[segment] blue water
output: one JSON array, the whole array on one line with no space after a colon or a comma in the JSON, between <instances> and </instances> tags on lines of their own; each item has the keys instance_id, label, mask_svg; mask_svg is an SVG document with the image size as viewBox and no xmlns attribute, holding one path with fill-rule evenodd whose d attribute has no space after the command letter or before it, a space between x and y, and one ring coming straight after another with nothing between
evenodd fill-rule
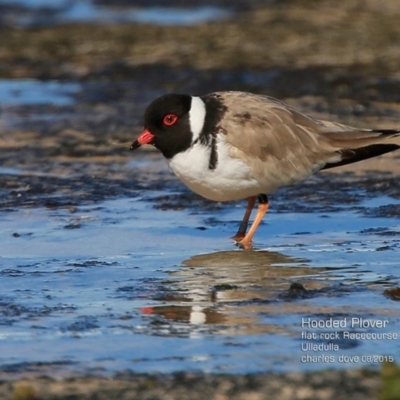
<instances>
[{"instance_id":1,"label":"blue water","mask_svg":"<svg viewBox=\"0 0 400 400\"><path fill-rule=\"evenodd\" d=\"M143 199L118 199L91 206L81 206L72 214L66 210L32 209L0 213L1 259L0 274L0 364L5 368L18 365L22 368L35 363L57 365L63 375L92 372L106 376L125 369L140 372L165 372L196 370L208 372L244 373L269 370L278 371L318 369L322 367L353 368L375 364L370 362L339 362L339 356L389 355L397 358L400 353L400 340L342 340L336 352L303 351L301 333L308 330L301 327L301 318L310 316L317 319L358 317L389 321L386 329L360 329L361 332L400 332L400 311L398 303L383 296L384 289L400 285L399 263L400 245L397 235L384 236L363 232L372 226L399 232L398 221L382 218L369 218L346 210L329 214L270 213L257 234L255 252L237 251L227 238L232 232L243 211L240 207L228 207L219 214L156 210ZM292 299L285 297L292 282L299 282L310 291L309 297ZM325 353L336 358L329 364L301 361L304 355L317 356ZM204 221L212 215L219 222L208 227ZM378 197L377 204L394 201ZM378 250L389 245L386 251Z\"/></svg>"},{"instance_id":2,"label":"blue water","mask_svg":"<svg viewBox=\"0 0 400 400\"><path fill-rule=\"evenodd\" d=\"M74 99L73 95L80 91L80 85L77 83L71 83L52 81L41 81L33 79L19 79L15 80L11 79L0 79L0 105L32 105L51 104L59 106L65 106L74 104Z\"/></svg>"},{"instance_id":3,"label":"blue water","mask_svg":"<svg viewBox=\"0 0 400 400\"><path fill-rule=\"evenodd\" d=\"M191 25L228 18L232 13L228 10L220 7L212 6L178 7L157 6L141 7L135 7L99 6L88 0L75 1L71 0L55 0L50 2L45 0L0 0L0 4L17 4L26 8L28 12L15 12L7 19L21 25L48 24L73 23L78 22L113 23L148 23L160 25ZM41 14L40 10L45 10L47 14Z\"/></svg>"}]
</instances>

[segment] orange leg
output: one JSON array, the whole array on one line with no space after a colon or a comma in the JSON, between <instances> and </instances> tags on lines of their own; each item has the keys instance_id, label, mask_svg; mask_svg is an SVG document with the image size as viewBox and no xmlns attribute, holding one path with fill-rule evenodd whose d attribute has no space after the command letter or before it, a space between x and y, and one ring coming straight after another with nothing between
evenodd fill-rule
<instances>
[{"instance_id":1,"label":"orange leg","mask_svg":"<svg viewBox=\"0 0 400 400\"><path fill-rule=\"evenodd\" d=\"M247 199L248 200L248 204L242 221L236 234L231 238L235 241L238 242L242 240L245 236L247 229L249 220L256 201L256 196L252 196Z\"/></svg>"},{"instance_id":2,"label":"orange leg","mask_svg":"<svg viewBox=\"0 0 400 400\"><path fill-rule=\"evenodd\" d=\"M262 194L263 195L259 195L259 204L257 213L255 218L248 232L241 241L237 242L239 246L245 249L252 249L252 239L258 227L266 213L268 211L269 205L267 196Z\"/></svg>"}]
</instances>

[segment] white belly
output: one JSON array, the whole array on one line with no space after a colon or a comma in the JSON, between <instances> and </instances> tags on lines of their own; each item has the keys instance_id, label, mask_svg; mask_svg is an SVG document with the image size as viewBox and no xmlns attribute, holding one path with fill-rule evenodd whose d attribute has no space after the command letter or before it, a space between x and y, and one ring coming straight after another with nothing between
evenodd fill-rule
<instances>
[{"instance_id":1,"label":"white belly","mask_svg":"<svg viewBox=\"0 0 400 400\"><path fill-rule=\"evenodd\" d=\"M251 196L257 195L262 192L260 183L253 176L250 167L240 160L232 158L228 155L228 149L224 143L218 142L218 162L215 169L209 169L210 149L201 145L196 145L190 148L185 152L176 154L169 162L169 166L181 181L192 190L203 197L216 201L229 201L242 199Z\"/></svg>"}]
</instances>

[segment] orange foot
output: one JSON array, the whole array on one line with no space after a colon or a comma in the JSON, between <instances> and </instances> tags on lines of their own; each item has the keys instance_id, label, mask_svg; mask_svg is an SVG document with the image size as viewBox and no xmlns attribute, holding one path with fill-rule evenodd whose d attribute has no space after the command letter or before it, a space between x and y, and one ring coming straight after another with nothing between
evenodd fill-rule
<instances>
[{"instance_id":1,"label":"orange foot","mask_svg":"<svg viewBox=\"0 0 400 400\"><path fill-rule=\"evenodd\" d=\"M245 250L249 250L253 249L252 241L250 240L242 240L238 242L237 241L236 245L241 248Z\"/></svg>"}]
</instances>

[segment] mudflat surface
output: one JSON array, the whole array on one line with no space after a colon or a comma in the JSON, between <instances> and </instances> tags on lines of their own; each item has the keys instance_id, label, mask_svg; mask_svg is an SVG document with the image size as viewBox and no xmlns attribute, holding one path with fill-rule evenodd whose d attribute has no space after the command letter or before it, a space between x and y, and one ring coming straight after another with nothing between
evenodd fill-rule
<instances>
[{"instance_id":1,"label":"mudflat surface","mask_svg":"<svg viewBox=\"0 0 400 400\"><path fill-rule=\"evenodd\" d=\"M145 150L131 155L128 147L140 132L143 110L152 99L167 92L203 93L219 90L244 90L276 96L314 116L366 127L399 128L400 6L397 1L348 1L340 7L333 1L228 2L194 3L184 7L173 1L160 9L126 1L54 2L53 7L24 1L0 3L0 230L0 399L200 398L237 399L376 398L386 381L380 371L383 361L399 361L400 341L393 333L400 332L399 294L400 211L399 156L398 152L317 175L304 182L280 190L271 196L271 211L255 236L255 252L238 251L230 240L243 214L245 203L211 203L188 191L168 170L160 154Z\"/></svg>"}]
</instances>

